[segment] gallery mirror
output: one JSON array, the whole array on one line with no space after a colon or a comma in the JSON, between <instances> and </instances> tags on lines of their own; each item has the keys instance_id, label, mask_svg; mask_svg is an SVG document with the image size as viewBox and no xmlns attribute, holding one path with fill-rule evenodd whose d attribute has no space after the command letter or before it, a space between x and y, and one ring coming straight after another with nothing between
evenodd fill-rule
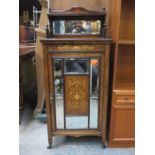
<instances>
[{"instance_id":1,"label":"gallery mirror","mask_svg":"<svg viewBox=\"0 0 155 155\"><path fill-rule=\"evenodd\" d=\"M58 21L53 21L53 34L64 35L74 35L78 34L85 35L93 35L100 34L101 22L100 20L64 20L66 21L62 20L56 20Z\"/></svg>"}]
</instances>

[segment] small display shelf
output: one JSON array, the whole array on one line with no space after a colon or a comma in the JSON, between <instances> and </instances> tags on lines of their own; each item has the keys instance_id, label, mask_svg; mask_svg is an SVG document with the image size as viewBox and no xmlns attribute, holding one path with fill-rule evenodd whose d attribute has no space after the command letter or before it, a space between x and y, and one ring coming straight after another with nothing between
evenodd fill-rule
<instances>
[{"instance_id":1,"label":"small display shelf","mask_svg":"<svg viewBox=\"0 0 155 155\"><path fill-rule=\"evenodd\" d=\"M77 36L81 37L90 36L90 37L95 36L101 37L106 37L106 32L105 19L106 17L105 8L102 9L102 11L93 11L85 10L87 9L80 7L76 6L66 11L54 11L50 9L48 14L49 24L46 29L47 35L48 38L53 37L65 37L65 36L70 38L71 36L73 37Z\"/></svg>"},{"instance_id":2,"label":"small display shelf","mask_svg":"<svg viewBox=\"0 0 155 155\"><path fill-rule=\"evenodd\" d=\"M117 62L116 71L116 78L115 76L116 80L115 79L116 86L115 84L116 89L134 89L135 77L135 46L133 45L126 45L122 44L124 45L119 45L118 48Z\"/></svg>"}]
</instances>

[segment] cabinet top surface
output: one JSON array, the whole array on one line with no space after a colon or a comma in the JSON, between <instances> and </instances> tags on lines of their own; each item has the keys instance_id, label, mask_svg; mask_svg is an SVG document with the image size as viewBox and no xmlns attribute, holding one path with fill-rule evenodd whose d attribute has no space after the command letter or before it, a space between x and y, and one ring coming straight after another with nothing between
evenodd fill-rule
<instances>
[{"instance_id":1,"label":"cabinet top surface","mask_svg":"<svg viewBox=\"0 0 155 155\"><path fill-rule=\"evenodd\" d=\"M110 38L47 38L45 39L41 39L41 42L44 44L56 43L54 44L58 43L66 44L69 43L78 43L76 44L81 43L112 43L112 39Z\"/></svg>"}]
</instances>

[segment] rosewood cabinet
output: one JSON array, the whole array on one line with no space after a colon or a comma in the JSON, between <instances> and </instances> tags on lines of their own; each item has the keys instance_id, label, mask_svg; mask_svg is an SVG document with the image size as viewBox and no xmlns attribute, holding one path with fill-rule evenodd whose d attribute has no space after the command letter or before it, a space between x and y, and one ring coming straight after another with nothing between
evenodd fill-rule
<instances>
[{"instance_id":1,"label":"rosewood cabinet","mask_svg":"<svg viewBox=\"0 0 155 155\"><path fill-rule=\"evenodd\" d=\"M108 97L109 62L109 52L111 40L107 38L103 37L103 28L101 28L104 22L105 16L105 11L98 12L94 12L88 11L82 8L75 7L70 10L66 12L54 12L50 11L48 15L50 23L49 29L47 31L47 39L43 39L41 40L43 48L44 66L45 86L46 104L48 120L47 119L48 131L48 140L49 144L48 148L52 148L52 137L58 135L66 135L78 137L81 136L101 136L103 146L105 145L106 127ZM53 31L54 23L53 25L53 20L61 20L66 17L71 20L76 20L73 22L79 22L77 23L86 22L84 20L90 24L93 33L88 33L88 31L79 32L75 34L71 34L71 29L65 29L65 35L60 34L56 34L56 31ZM100 23L100 27L99 31L96 31L95 26L96 28L97 23ZM68 22L63 22L63 26L67 24L72 24ZM94 20L98 20L99 17L100 22L95 23ZM87 28L83 26L84 29ZM95 25L93 28L93 24Z\"/></svg>"}]
</instances>

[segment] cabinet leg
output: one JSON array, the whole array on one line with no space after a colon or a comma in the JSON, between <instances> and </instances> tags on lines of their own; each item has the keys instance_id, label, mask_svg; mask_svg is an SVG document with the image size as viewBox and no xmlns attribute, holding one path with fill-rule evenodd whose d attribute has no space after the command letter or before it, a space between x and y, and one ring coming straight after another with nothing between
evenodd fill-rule
<instances>
[{"instance_id":1,"label":"cabinet leg","mask_svg":"<svg viewBox=\"0 0 155 155\"><path fill-rule=\"evenodd\" d=\"M103 137L101 138L102 142L102 148L106 148L105 139L105 137Z\"/></svg>"},{"instance_id":2,"label":"cabinet leg","mask_svg":"<svg viewBox=\"0 0 155 155\"><path fill-rule=\"evenodd\" d=\"M52 143L50 143L47 147L47 149L52 149Z\"/></svg>"},{"instance_id":3,"label":"cabinet leg","mask_svg":"<svg viewBox=\"0 0 155 155\"><path fill-rule=\"evenodd\" d=\"M48 144L47 149L52 149L52 139L51 137L48 141L49 145Z\"/></svg>"},{"instance_id":4,"label":"cabinet leg","mask_svg":"<svg viewBox=\"0 0 155 155\"><path fill-rule=\"evenodd\" d=\"M104 144L102 144L102 148L106 148L106 145Z\"/></svg>"}]
</instances>

